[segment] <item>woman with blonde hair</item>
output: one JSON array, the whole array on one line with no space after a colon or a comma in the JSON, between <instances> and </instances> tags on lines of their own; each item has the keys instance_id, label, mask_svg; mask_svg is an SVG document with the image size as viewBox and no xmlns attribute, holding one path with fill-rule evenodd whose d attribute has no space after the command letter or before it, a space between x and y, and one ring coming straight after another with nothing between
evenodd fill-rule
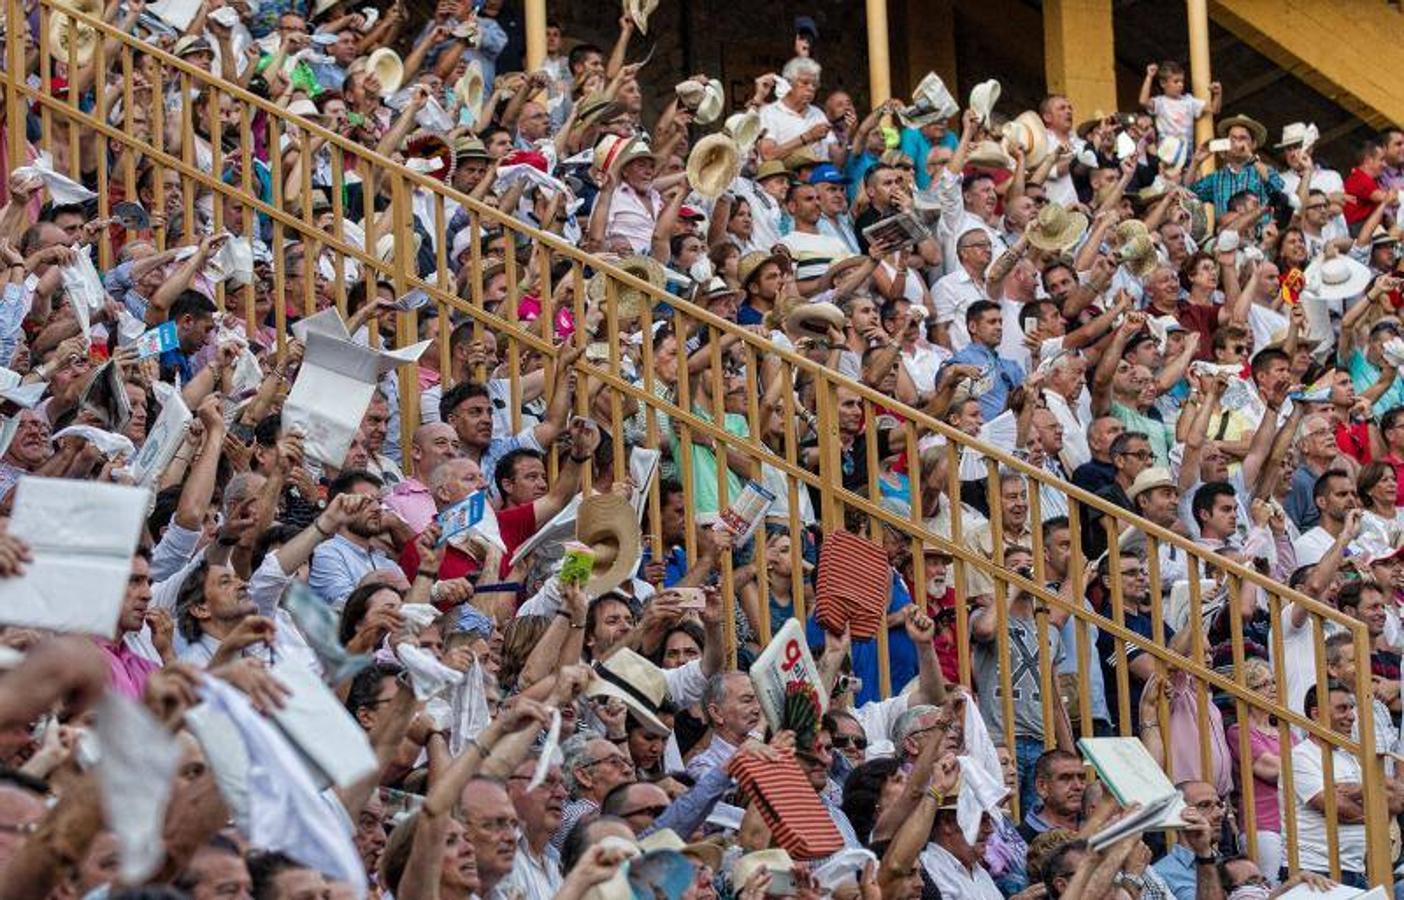
<instances>
[{"instance_id":1,"label":"woman with blonde hair","mask_svg":"<svg viewBox=\"0 0 1404 900\"><path fill-rule=\"evenodd\" d=\"M1246 717L1228 728L1225 735L1231 751L1235 791L1239 799L1239 822L1255 821L1256 826L1256 849L1255 860L1262 872L1276 885L1280 868L1285 862L1282 841L1278 786L1281 759L1280 732L1266 708L1249 704ZM1250 658L1244 662L1245 684L1266 702L1275 702L1278 696L1272 669L1262 659ZM1246 795L1239 753L1240 727L1247 727L1251 765L1253 801L1251 810L1246 808Z\"/></svg>"}]
</instances>

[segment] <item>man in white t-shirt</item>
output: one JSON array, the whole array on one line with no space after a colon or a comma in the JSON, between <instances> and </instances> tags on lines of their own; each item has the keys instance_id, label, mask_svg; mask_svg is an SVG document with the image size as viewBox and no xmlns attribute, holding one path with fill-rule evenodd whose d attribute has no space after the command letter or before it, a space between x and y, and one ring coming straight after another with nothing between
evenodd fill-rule
<instances>
[{"instance_id":1,"label":"man in white t-shirt","mask_svg":"<svg viewBox=\"0 0 1404 900\"><path fill-rule=\"evenodd\" d=\"M821 159L831 159L833 150L840 147L832 133L832 127L822 110L813 105L820 84L821 66L811 58L796 57L790 60L782 71L782 76L790 86L787 94L760 108L759 117L764 136L759 143L760 159L782 159L791 154L806 150Z\"/></svg>"},{"instance_id":2,"label":"man in white t-shirt","mask_svg":"<svg viewBox=\"0 0 1404 900\"><path fill-rule=\"evenodd\" d=\"M1298 566L1316 564L1327 552L1346 526L1350 511L1359 509L1359 501L1352 478L1344 469L1329 469L1321 474L1313 489L1313 501L1320 513L1319 524L1302 535L1293 543Z\"/></svg>"},{"instance_id":3,"label":"man in white t-shirt","mask_svg":"<svg viewBox=\"0 0 1404 900\"><path fill-rule=\"evenodd\" d=\"M1315 737L1308 737L1296 745L1291 751L1293 798L1296 810L1298 854L1301 869L1331 876L1332 860L1328 847L1325 812L1327 808L1323 767L1324 753L1331 752L1337 821L1336 846L1342 884L1368 887L1365 877L1366 834L1362 768L1356 756L1335 748ZM1329 681L1323 692L1332 730L1346 739L1351 734L1355 720L1355 699L1351 691L1339 682ZM1312 685L1305 694L1305 714L1314 721L1319 717L1318 685ZM1391 792L1390 813L1397 813L1396 794Z\"/></svg>"}]
</instances>

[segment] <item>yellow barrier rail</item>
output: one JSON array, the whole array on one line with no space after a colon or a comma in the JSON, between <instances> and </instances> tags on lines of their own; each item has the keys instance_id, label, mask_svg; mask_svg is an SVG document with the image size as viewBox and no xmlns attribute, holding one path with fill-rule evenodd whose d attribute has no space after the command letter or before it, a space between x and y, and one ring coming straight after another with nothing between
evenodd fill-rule
<instances>
[{"instance_id":1,"label":"yellow barrier rail","mask_svg":"<svg viewBox=\"0 0 1404 900\"><path fill-rule=\"evenodd\" d=\"M131 36L103 20L50 0L39 0L37 41L27 41L23 4L8 0L7 60L3 84L10 165L42 149L57 169L96 189L99 218L109 217L115 197L138 198L159 215L153 235L157 246L194 242L201 217L206 232L271 233L272 277L232 294L216 289L219 308L240 311L251 335L271 317L280 349L288 339L289 300L305 315L335 304L345 316L354 280L390 284L398 297L417 287L431 298L430 331L415 310L369 321L371 338L401 345L436 336L438 354L420 364L436 370L443 385L487 376L455 356L455 319L471 324L473 340L490 340L506 350L498 375L508 381L513 429L520 428L527 370L544 365L547 390L559 378L553 330L557 309L571 310L577 344L587 342L586 322L603 350L577 362L576 410L605 424L614 449L612 469L585 478L627 478L627 440L669 450L688 512L680 545L697 565L705 532L695 514L726 509L737 484L751 477L775 488L777 507L742 565L728 546L718 552L729 656L738 657L738 603L761 646L771 637L772 584L802 622L808 606L803 571L803 535L847 529L887 545L919 608L929 608L926 551L934 550L952 560L959 678L971 686L970 578L980 575L993 585L1003 741L1016 744L1008 621L1012 599L1022 593L1034 598L1040 646L1047 647L1051 611L1075 621L1076 687L1064 698L1045 651L1038 660L1045 726L1035 738L1051 748L1064 706L1076 701L1076 735L1093 735L1090 678L1100 653L1089 645L1089 626L1116 639L1114 678L1121 734L1132 734L1130 652L1148 655L1162 678L1179 671L1193 683L1197 735L1211 733L1210 690L1222 693L1243 724L1251 709L1274 717L1281 747L1291 747L1294 732L1351 757L1360 765L1371 882L1392 884L1387 788L1370 702L1359 704L1359 739L1334 731L1325 705L1312 720L1248 687L1241 594L1253 590L1271 622L1274 679L1286 685L1281 632L1287 605L1297 604L1319 636L1329 628L1350 632L1358 661L1370 657L1370 638L1363 623L973 438L941 421L679 297L667 294L551 233L535 229L440 182ZM1120 564L1108 565L1107 602L1098 610L1086 605L1081 521L1100 514L1111 547L1128 528L1144 533L1152 601L1163 596L1162 544L1187 555L1190 598L1188 653L1170 649L1161 604L1151 601L1152 637L1130 630ZM1066 569L1075 601L1048 587L1040 494L1052 490L1066 500L1073 551ZM1001 472L1021 475L1028 491L1032 577L1004 566L1005 549L1015 542L1003 523ZM1209 644L1199 577L1218 571L1227 584L1232 673L1223 675L1204 661ZM966 452L983 458L992 548L988 556L968 538L961 516L960 462ZM878 416L896 417L887 443L905 448L910 508L904 515L881 503ZM1282 753L1282 840L1289 869L1300 864L1291 753ZM421 419L418 373L407 366L398 382L403 448ZM467 214L471 256L455 278L444 239L454 212ZM1324 760L1329 854L1337 870L1339 823L1331 753ZM68 16L62 95L50 46L50 24L56 12ZM656 483L647 504L648 540L656 558L664 549L660 486ZM435 278L421 278L415 262L414 216L433 242ZM310 200L316 185L309 160L327 164L330 211L316 213ZM866 484L845 483L845 457L859 441L867 457ZM1163 695L1157 702L1161 754L1173 768L1169 706ZM877 634L882 695L891 694L887 631ZM484 273L492 262L501 263L507 294L498 302ZM76 56L81 28L100 36L87 66ZM624 290L647 297L637 321L620 312ZM1253 769L1247 727L1233 752L1245 773ZM1353 687L1358 697L1372 697L1368 665L1360 664ZM361 184L358 228L341 188ZM97 249L104 269L113 259L112 235L104 228ZM588 299L586 269L603 281L603 304ZM670 328L654 333L655 305L671 307ZM1209 741L1199 740L1199 773L1213 771ZM1319 685L1328 682L1324 650L1318 641L1314 665ZM518 320L526 296L541 306L535 323ZM37 121L40 138L32 147L26 137L26 111ZM1260 829L1251 814L1243 824L1253 853ZM226 153L222 137L237 118L238 143ZM945 444L935 455L910 452L924 440ZM1241 806L1252 811L1255 784L1246 778ZM484 246L491 238L510 250L494 261ZM786 538L790 551L775 558L767 550ZM334 273L324 284L316 269L323 259ZM375 248L386 234L393 249L382 256ZM950 531L934 527L944 508ZM714 488L702 475L716 469Z\"/></svg>"}]
</instances>

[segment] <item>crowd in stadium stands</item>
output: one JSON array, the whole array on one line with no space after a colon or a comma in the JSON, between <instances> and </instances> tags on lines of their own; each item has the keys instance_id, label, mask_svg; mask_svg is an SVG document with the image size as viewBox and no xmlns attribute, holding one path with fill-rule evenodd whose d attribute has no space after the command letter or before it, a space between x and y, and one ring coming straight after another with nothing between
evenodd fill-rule
<instances>
[{"instance_id":1,"label":"crowd in stadium stands","mask_svg":"<svg viewBox=\"0 0 1404 900\"><path fill-rule=\"evenodd\" d=\"M443 0L420 22L397 0L125 0L83 8L145 43L129 61L88 24L52 20L32 3L10 74L96 115L149 153L36 101L5 108L7 148L0 225L0 396L5 404L0 465L0 900L27 898L843 898L1260 900L1288 891L1367 886L1367 838L1366 761L1251 704L1197 705L1202 682L1069 613L1107 610L1116 583L1127 629L1226 670L1257 695L1358 738L1357 710L1370 707L1389 818L1404 812L1404 772L1396 780L1404 588L1404 283L1398 222L1404 131L1388 128L1330 169L1315 158L1316 127L1300 121L1278 133L1188 91L1180 63L1147 65L1138 108L1093 119L1058 94L1015 116L986 82L963 104L936 78L870 111L825 84L819 28L803 16L775 48L792 58L732 111L718 81L638 60L648 3L629 6L612 48L575 41L550 23L545 67L525 72L521 15L498 0ZM1365 623L1371 657L1358 660L1351 631L1210 566L1192 604L1186 550L1069 500L1065 491L970 455L953 479L943 436L837 389L835 434L821 432L814 377L653 303L645 336L637 300L582 285L512 231L404 181L399 230L391 179L356 172L355 155L179 70L171 56L630 272L769 341ZM616 435L612 391L571 369L602 345L636 386L780 454L797 427L797 464L816 472L834 439L844 487L969 548L1010 572L1042 572L1052 605L966 565L960 598L950 554L891 539L875 564L887 641L827 630L813 614L822 549L819 490L789 492L782 471L631 404ZM481 323L433 303L420 307L418 362L385 365L367 400L344 386L318 396L327 421L355 412L345 440L293 398L329 320L347 354L397 344L397 286L334 248L340 243L393 262L558 342L553 361ZM1088 838L1130 816L1078 751L1087 721L1093 735L1133 735L1184 799L1179 831L1138 830L1105 846ZM748 670L801 600L815 681L779 706ZM759 534L734 545L712 523L753 482L774 494ZM659 451L655 488L615 476L618 448ZM261 206L183 176L172 158L260 196ZM640 75L679 85L656 116L645 114ZM274 203L326 233L317 241L267 214ZM541 531L573 510L581 548ZM404 426L404 388L417 380L419 421ZM116 621L93 622L104 582ZM1213 117L1216 139L1195 141L1199 118ZM142 491L128 544L120 521Z\"/></svg>"}]
</instances>

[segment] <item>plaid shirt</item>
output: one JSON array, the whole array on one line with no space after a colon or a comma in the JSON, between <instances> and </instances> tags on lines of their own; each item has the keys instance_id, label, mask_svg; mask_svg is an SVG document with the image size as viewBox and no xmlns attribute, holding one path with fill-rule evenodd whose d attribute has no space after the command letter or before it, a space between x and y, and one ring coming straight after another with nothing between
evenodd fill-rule
<instances>
[{"instance_id":1,"label":"plaid shirt","mask_svg":"<svg viewBox=\"0 0 1404 900\"><path fill-rule=\"evenodd\" d=\"M1213 203L1217 215L1222 216L1229 212L1229 199L1244 190L1253 192L1265 205L1268 201L1270 192L1280 192L1284 189L1282 179L1276 171L1269 169L1269 175L1265 182L1254 165L1250 164L1237 171L1230 166L1223 167L1193 183L1190 187L1201 200Z\"/></svg>"}]
</instances>

